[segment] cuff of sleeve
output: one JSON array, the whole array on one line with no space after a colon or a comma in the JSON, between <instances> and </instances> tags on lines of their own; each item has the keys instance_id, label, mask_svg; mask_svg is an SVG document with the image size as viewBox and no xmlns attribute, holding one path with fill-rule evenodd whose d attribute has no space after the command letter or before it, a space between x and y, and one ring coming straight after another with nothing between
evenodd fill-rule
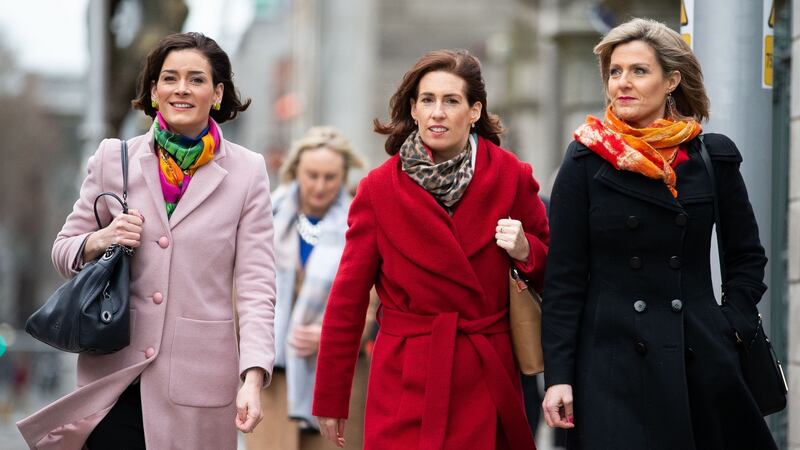
<instances>
[{"instance_id":1,"label":"cuff of sleeve","mask_svg":"<svg viewBox=\"0 0 800 450\"><path fill-rule=\"evenodd\" d=\"M570 370L565 369L549 368L545 365L544 384L545 390L551 386L561 384L574 385L574 378Z\"/></svg>"},{"instance_id":2,"label":"cuff of sleeve","mask_svg":"<svg viewBox=\"0 0 800 450\"><path fill-rule=\"evenodd\" d=\"M87 233L83 238L71 265L70 268L74 275L80 272L84 268L85 264L83 257L85 246L91 233Z\"/></svg>"},{"instance_id":3,"label":"cuff of sleeve","mask_svg":"<svg viewBox=\"0 0 800 450\"><path fill-rule=\"evenodd\" d=\"M269 386L271 382L272 377L272 373L268 370L263 367L259 366L250 366L240 372L240 380L244 383L246 376L247 372L252 369L259 369L263 370L264 374L264 378L262 388L263 389Z\"/></svg>"}]
</instances>

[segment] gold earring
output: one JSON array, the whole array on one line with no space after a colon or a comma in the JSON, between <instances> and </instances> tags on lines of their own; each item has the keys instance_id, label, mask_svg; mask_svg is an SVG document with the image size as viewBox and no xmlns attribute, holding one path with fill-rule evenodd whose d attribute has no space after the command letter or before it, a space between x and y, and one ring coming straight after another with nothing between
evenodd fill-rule
<instances>
[{"instance_id":1,"label":"gold earring","mask_svg":"<svg viewBox=\"0 0 800 450\"><path fill-rule=\"evenodd\" d=\"M221 108L221 103L218 102L213 104L213 109L217 111L219 111Z\"/></svg>"},{"instance_id":2,"label":"gold earring","mask_svg":"<svg viewBox=\"0 0 800 450\"><path fill-rule=\"evenodd\" d=\"M153 109L158 110L158 101L154 98L152 98L151 101L151 105Z\"/></svg>"},{"instance_id":3,"label":"gold earring","mask_svg":"<svg viewBox=\"0 0 800 450\"><path fill-rule=\"evenodd\" d=\"M670 91L667 95L666 102L666 116L671 119L675 117L676 111L676 106L674 98L671 92Z\"/></svg>"}]
</instances>

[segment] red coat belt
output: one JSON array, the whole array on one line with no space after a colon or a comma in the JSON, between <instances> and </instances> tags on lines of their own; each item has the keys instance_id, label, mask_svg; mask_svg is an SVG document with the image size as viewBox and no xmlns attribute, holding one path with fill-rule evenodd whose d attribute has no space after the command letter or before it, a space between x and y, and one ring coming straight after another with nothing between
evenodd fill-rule
<instances>
[{"instance_id":1,"label":"red coat belt","mask_svg":"<svg viewBox=\"0 0 800 450\"><path fill-rule=\"evenodd\" d=\"M434 316L416 314L381 308L378 318L381 333L407 338L428 335L432 336L429 354L429 373L438 376L428 376L425 387L425 393L419 450L443 450L447 423L456 339L457 334L466 335L474 347L481 361L482 377L494 403L510 445L514 449L535 449L519 391L515 387L497 352L485 336L509 332L507 310L476 320L467 320L459 317L457 312L442 313Z\"/></svg>"}]
</instances>

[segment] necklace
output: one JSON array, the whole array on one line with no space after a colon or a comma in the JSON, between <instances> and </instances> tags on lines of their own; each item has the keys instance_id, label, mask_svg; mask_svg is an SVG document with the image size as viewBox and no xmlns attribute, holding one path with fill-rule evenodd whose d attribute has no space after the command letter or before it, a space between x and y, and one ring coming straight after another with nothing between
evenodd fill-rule
<instances>
[{"instance_id":1,"label":"necklace","mask_svg":"<svg viewBox=\"0 0 800 450\"><path fill-rule=\"evenodd\" d=\"M296 228L302 239L307 243L313 246L317 245L321 231L321 221L316 224L312 223L304 213L298 213L297 218L298 218Z\"/></svg>"}]
</instances>

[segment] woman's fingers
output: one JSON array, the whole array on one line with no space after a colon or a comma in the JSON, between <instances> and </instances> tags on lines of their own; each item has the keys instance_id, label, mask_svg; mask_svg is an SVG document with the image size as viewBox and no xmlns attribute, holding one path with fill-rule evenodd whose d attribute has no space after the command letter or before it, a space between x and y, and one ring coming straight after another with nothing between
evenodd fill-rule
<instances>
[{"instance_id":1,"label":"woman's fingers","mask_svg":"<svg viewBox=\"0 0 800 450\"><path fill-rule=\"evenodd\" d=\"M548 388L543 401L542 406L546 422L552 428L562 428L567 429L574 428L573 406L572 389L570 385L556 385Z\"/></svg>"}]
</instances>

